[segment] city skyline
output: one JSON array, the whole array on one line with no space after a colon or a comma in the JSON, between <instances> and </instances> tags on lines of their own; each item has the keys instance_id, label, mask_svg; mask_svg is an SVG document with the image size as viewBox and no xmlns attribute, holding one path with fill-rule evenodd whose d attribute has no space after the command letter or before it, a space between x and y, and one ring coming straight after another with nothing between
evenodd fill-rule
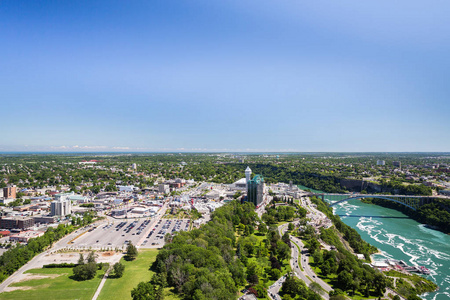
<instances>
[{"instance_id":1,"label":"city skyline","mask_svg":"<svg viewBox=\"0 0 450 300\"><path fill-rule=\"evenodd\" d=\"M410 1L366 3L343 2L326 4L289 1L229 1L222 3L198 0L169 3L164 1L135 1L131 3L118 1L44 1L38 2L2 1L0 5L0 26L4 46L0 50L0 103L3 109L0 151L101 152L445 152L450 151L450 90L447 82L450 75L450 28L448 19L450 4L444 1Z\"/></svg>"}]
</instances>

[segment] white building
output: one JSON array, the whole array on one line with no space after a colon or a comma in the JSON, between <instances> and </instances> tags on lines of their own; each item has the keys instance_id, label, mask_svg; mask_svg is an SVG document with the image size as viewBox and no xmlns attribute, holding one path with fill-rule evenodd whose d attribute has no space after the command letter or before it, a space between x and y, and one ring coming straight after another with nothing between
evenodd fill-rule
<instances>
[{"instance_id":1,"label":"white building","mask_svg":"<svg viewBox=\"0 0 450 300\"><path fill-rule=\"evenodd\" d=\"M248 165L245 171L245 178L242 178L235 182L229 186L232 190L246 190L247 188L247 182L251 180L251 176L252 170L251 170Z\"/></svg>"},{"instance_id":2,"label":"white building","mask_svg":"<svg viewBox=\"0 0 450 300\"><path fill-rule=\"evenodd\" d=\"M159 183L158 189L159 193L166 194L170 193L170 186L166 184L161 183L160 185Z\"/></svg>"},{"instance_id":3,"label":"white building","mask_svg":"<svg viewBox=\"0 0 450 300\"><path fill-rule=\"evenodd\" d=\"M234 190L246 190L247 182L246 178L242 178L230 185L230 188Z\"/></svg>"},{"instance_id":4,"label":"white building","mask_svg":"<svg viewBox=\"0 0 450 300\"><path fill-rule=\"evenodd\" d=\"M80 195L71 195L67 198L73 202L75 202L79 204L85 203L89 202L89 197L84 196Z\"/></svg>"},{"instance_id":5,"label":"white building","mask_svg":"<svg viewBox=\"0 0 450 300\"><path fill-rule=\"evenodd\" d=\"M135 207L131 212L131 213L138 214L143 214L148 213L148 208L142 207Z\"/></svg>"},{"instance_id":6,"label":"white building","mask_svg":"<svg viewBox=\"0 0 450 300\"><path fill-rule=\"evenodd\" d=\"M249 166L248 165L245 171L245 174L246 182L250 181L251 179L252 170L251 170Z\"/></svg>"},{"instance_id":7,"label":"white building","mask_svg":"<svg viewBox=\"0 0 450 300\"><path fill-rule=\"evenodd\" d=\"M377 160L377 165L383 165L384 166L385 165L385 161L383 160Z\"/></svg>"},{"instance_id":8,"label":"white building","mask_svg":"<svg viewBox=\"0 0 450 300\"><path fill-rule=\"evenodd\" d=\"M119 189L119 192L133 192L135 190L135 186L134 185L126 186L125 186L120 185L116 187Z\"/></svg>"},{"instance_id":9,"label":"white building","mask_svg":"<svg viewBox=\"0 0 450 300\"><path fill-rule=\"evenodd\" d=\"M55 201L51 201L51 216L65 216L72 213L72 207L70 197L74 195L73 191L72 193L66 193L56 194L55 197Z\"/></svg>"}]
</instances>

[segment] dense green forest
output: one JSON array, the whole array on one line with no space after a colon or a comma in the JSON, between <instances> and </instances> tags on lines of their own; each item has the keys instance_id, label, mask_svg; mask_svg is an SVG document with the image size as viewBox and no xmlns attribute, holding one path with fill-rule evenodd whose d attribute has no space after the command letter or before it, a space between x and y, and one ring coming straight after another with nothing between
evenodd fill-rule
<instances>
[{"instance_id":1,"label":"dense green forest","mask_svg":"<svg viewBox=\"0 0 450 300\"><path fill-rule=\"evenodd\" d=\"M151 280L154 282L140 283L141 289L147 284L152 285L151 289L157 291L163 282L174 289L182 298L199 300L204 299L236 299L240 288L246 287L259 298L265 298L267 294L267 287L270 282L279 278L288 268L290 256L289 238L280 237L276 226L267 227L258 217L254 210L254 205L250 203L241 204L237 201L233 201L213 212L211 221L197 229L187 232L180 232L159 251L157 258L151 267L163 280ZM317 295L307 299L319 299ZM309 295L315 294L307 289ZM139 290L139 286L135 290L136 294Z\"/></svg>"},{"instance_id":2,"label":"dense green forest","mask_svg":"<svg viewBox=\"0 0 450 300\"><path fill-rule=\"evenodd\" d=\"M300 232L300 236L304 239L313 259L312 265L317 268L318 275L324 278L331 278L334 285L334 290L333 295L337 295L343 292L353 295L366 296L382 296L388 283L384 275L376 271L355 256L342 242L339 236L341 234L355 252L364 254L367 260L370 260L370 255L378 250L375 247L362 240L359 234L353 229L342 222L338 216L333 215L331 209L323 202L317 198L312 197L312 202L316 204L319 210L325 213L333 222L335 226L328 229L321 228L320 235L317 235L313 229L309 226L304 230ZM336 250L321 250L318 240L319 236L326 243L335 246Z\"/></svg>"},{"instance_id":3,"label":"dense green forest","mask_svg":"<svg viewBox=\"0 0 450 300\"><path fill-rule=\"evenodd\" d=\"M168 286L175 287L175 291L187 299L235 299L238 291L238 286L245 285L245 276L244 265L235 255L236 239L233 218L237 222L247 225L254 225L257 217L251 204L239 205L235 200L229 204L215 211L210 222L198 229L177 234L158 254L157 258L151 268L167 279Z\"/></svg>"}]
</instances>

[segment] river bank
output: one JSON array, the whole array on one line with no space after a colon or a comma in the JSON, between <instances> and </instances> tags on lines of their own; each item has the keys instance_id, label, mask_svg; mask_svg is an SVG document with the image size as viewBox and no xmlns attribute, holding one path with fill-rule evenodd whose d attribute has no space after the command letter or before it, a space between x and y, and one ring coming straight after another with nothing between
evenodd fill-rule
<instances>
[{"instance_id":1,"label":"river bank","mask_svg":"<svg viewBox=\"0 0 450 300\"><path fill-rule=\"evenodd\" d=\"M379 252L371 255L371 261L382 261L389 259L402 260L413 266L423 266L430 270L430 275L421 275L434 282L438 285L439 290L435 292L422 294L421 297L427 300L442 300L450 299L450 236L438 231L429 228L425 225L417 222L401 212L388 208L362 202L358 200L352 200L350 201L341 203L333 208L333 212L341 217L342 221L356 230L365 241L377 247ZM302 189L310 189L303 186L298 187ZM313 192L322 193L322 191L316 190Z\"/></svg>"},{"instance_id":2,"label":"river bank","mask_svg":"<svg viewBox=\"0 0 450 300\"><path fill-rule=\"evenodd\" d=\"M357 200L341 203L334 208L334 213L340 216L344 223L356 229L363 239L378 248L380 252L372 255L372 261L383 261L386 259L402 260L413 266L423 266L430 270L430 275L421 275L424 277L436 283L439 287L438 291L421 295L422 298L429 300L442 300L450 298L450 275L448 271L450 268L450 236L438 231L433 230L411 219L402 213L392 209L382 207L372 204L363 203Z\"/></svg>"}]
</instances>

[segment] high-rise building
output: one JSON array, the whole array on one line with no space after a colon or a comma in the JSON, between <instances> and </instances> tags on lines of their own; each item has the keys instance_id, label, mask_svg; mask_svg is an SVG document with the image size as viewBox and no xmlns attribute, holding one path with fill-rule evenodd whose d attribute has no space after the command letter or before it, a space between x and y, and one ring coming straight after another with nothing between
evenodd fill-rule
<instances>
[{"instance_id":1,"label":"high-rise building","mask_svg":"<svg viewBox=\"0 0 450 300\"><path fill-rule=\"evenodd\" d=\"M132 169L135 170L137 169L137 164L135 163L132 164Z\"/></svg>"},{"instance_id":2,"label":"high-rise building","mask_svg":"<svg viewBox=\"0 0 450 300\"><path fill-rule=\"evenodd\" d=\"M383 160L377 160L377 165L383 165L384 166L385 165L385 161Z\"/></svg>"},{"instance_id":3,"label":"high-rise building","mask_svg":"<svg viewBox=\"0 0 450 300\"><path fill-rule=\"evenodd\" d=\"M260 175L256 175L253 179L248 181L247 184L247 201L252 202L255 206L259 206L263 201L264 193L264 180L262 176Z\"/></svg>"},{"instance_id":4,"label":"high-rise building","mask_svg":"<svg viewBox=\"0 0 450 300\"><path fill-rule=\"evenodd\" d=\"M14 185L8 185L7 187L3 188L3 197L6 199L15 199L16 197L16 186Z\"/></svg>"},{"instance_id":5,"label":"high-rise building","mask_svg":"<svg viewBox=\"0 0 450 300\"><path fill-rule=\"evenodd\" d=\"M168 184L160 183L158 187L159 194L160 193L165 194L170 193L170 186Z\"/></svg>"},{"instance_id":6,"label":"high-rise building","mask_svg":"<svg viewBox=\"0 0 450 300\"><path fill-rule=\"evenodd\" d=\"M51 201L51 216L65 216L69 214L71 214L71 207L72 209L71 200L68 198L73 195L74 195L73 191L72 193L66 193L56 194L55 197L55 201Z\"/></svg>"},{"instance_id":7,"label":"high-rise building","mask_svg":"<svg viewBox=\"0 0 450 300\"><path fill-rule=\"evenodd\" d=\"M401 162L399 161L393 161L393 166L401 168Z\"/></svg>"}]
</instances>

